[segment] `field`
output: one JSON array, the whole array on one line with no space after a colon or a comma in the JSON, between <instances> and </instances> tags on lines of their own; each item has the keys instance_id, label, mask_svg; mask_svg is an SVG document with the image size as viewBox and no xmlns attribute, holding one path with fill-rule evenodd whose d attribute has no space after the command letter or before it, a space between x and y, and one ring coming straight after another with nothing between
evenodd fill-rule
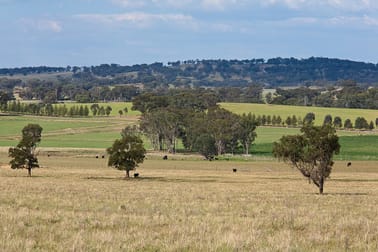
<instances>
[{"instance_id":1,"label":"field","mask_svg":"<svg viewBox=\"0 0 378 252\"><path fill-rule=\"evenodd\" d=\"M7 147L16 145L19 141L21 129L29 123L37 123L41 125L43 129L43 135L40 147L47 148L96 148L103 152L105 148L110 147L114 140L120 137L121 130L127 125L136 124L138 120L138 114L133 111L134 114L123 116L76 118L43 117L25 116L0 116L0 146ZM376 130L363 132L357 131L339 131L340 141L342 146L340 155L334 158L341 160L378 160L378 135ZM258 127L257 132L257 138L252 149L253 159L272 159L271 152L273 142L278 140L283 135L299 134L299 128L271 127ZM131 105L122 103L110 106L117 108ZM146 148L151 149L149 141L145 139Z\"/></svg>"},{"instance_id":2,"label":"field","mask_svg":"<svg viewBox=\"0 0 378 252\"><path fill-rule=\"evenodd\" d=\"M124 173L107 167L105 159L97 159L89 152L61 153L57 156L40 155L40 163L44 168L35 169L33 178L27 178L26 170L14 171L4 166L0 169L0 251L251 251L378 251L378 174L376 170L377 162L353 162L352 167L346 168L345 162L337 162L331 179L325 183L325 195L318 195L316 187L308 182L296 171L280 163L270 162L238 162L189 160L184 156L176 156L174 160L163 161L157 156L150 156L139 169L140 179L123 180ZM0 152L1 161L7 160L5 152ZM232 173L231 168L238 168L238 173Z\"/></svg>"},{"instance_id":3,"label":"field","mask_svg":"<svg viewBox=\"0 0 378 252\"><path fill-rule=\"evenodd\" d=\"M0 251L212 251L378 251L378 137L377 132L339 131L341 152L337 157L331 178L325 183L325 195L319 195L316 187L301 176L299 172L282 163L277 163L271 156L272 143L283 135L300 133L298 128L259 127L251 156L224 156L218 161L210 162L195 154L183 154L169 155L169 160L162 160L163 153L148 152L147 160L137 169L141 178L125 180L123 172L107 167L107 158L94 158L98 154L103 154L126 125L137 123L138 113L131 113L126 116L75 118L64 118L17 116L0 116ZM39 162L42 168L33 170L33 177L28 179L26 170L11 170L8 165L7 149L18 142L21 130L27 123L39 123L43 128L42 141L39 150ZM125 104L117 104L115 108L122 108ZM347 168L346 163L352 160L352 165Z\"/></svg>"}]
</instances>

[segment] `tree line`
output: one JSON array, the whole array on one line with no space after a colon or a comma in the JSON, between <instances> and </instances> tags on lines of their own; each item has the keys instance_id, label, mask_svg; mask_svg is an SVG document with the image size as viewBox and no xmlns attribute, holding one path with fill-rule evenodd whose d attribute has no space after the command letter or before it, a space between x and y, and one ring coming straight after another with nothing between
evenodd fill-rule
<instances>
[{"instance_id":1,"label":"tree line","mask_svg":"<svg viewBox=\"0 0 378 252\"><path fill-rule=\"evenodd\" d=\"M356 108L367 109L378 109L378 87L373 87L363 86L352 80L347 80L337 81L332 85L314 88L309 86L304 86L289 89L279 88L272 92L264 93L264 88L268 85L255 82L250 82L242 86L223 86L208 88L192 86L176 86L172 84L166 85L161 82L157 83L150 87L144 82L138 85L134 84L103 84L97 79L81 81L74 78L68 79L63 78L54 81L50 81L34 79L24 81L5 78L0 78L0 101L3 105L3 100L12 100L17 96L24 100L36 100L46 104L49 103L53 104L58 102L73 101L81 103L93 103L113 101L117 101L127 102L144 93L153 93L159 95L165 95L176 91L179 92L194 90L198 92L211 94L219 102L252 103L264 103L282 105L313 106L322 107Z\"/></svg>"},{"instance_id":2,"label":"tree line","mask_svg":"<svg viewBox=\"0 0 378 252\"><path fill-rule=\"evenodd\" d=\"M109 116L112 111L112 107L108 105L109 106L100 106L99 104L95 103L89 106L81 104L75 104L70 106L66 106L66 104L56 104L32 103L28 103L17 101L6 102L7 104L1 107L1 111L12 113L26 114L40 116L70 117L89 117L91 112L93 116ZM128 111L126 107L118 114L122 115Z\"/></svg>"}]
</instances>

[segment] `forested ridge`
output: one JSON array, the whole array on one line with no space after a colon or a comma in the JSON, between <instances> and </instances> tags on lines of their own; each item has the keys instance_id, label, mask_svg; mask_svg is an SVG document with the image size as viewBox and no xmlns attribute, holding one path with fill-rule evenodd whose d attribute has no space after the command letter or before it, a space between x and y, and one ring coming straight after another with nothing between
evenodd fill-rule
<instances>
[{"instance_id":1,"label":"forested ridge","mask_svg":"<svg viewBox=\"0 0 378 252\"><path fill-rule=\"evenodd\" d=\"M105 64L97 66L85 67L70 66L64 67L27 67L7 69L0 69L0 102L4 108L9 100L34 100L46 104L68 101L87 103L114 101L131 101L140 94L149 93L165 95L170 93L195 90L196 93L210 95L216 102L267 103L287 105L356 108L378 109L378 65L347 60L311 57L307 59L285 58L240 60L194 60L170 62L166 65L159 63L125 66L114 64Z\"/></svg>"},{"instance_id":2,"label":"forested ridge","mask_svg":"<svg viewBox=\"0 0 378 252\"><path fill-rule=\"evenodd\" d=\"M199 86L245 86L252 82L256 82L273 87L305 85L315 83L323 86L340 80L351 79L362 84L378 85L378 64L359 62L348 60L314 57L306 59L284 58L237 60L193 60L169 62L165 65L163 63L143 64L128 66L123 66L116 64L104 64L97 66L82 66L52 67L44 66L34 67L4 68L0 69L0 75L6 76L23 75L33 75L47 73L72 73L72 78L89 83L98 83L106 85L123 83L128 84L142 83L148 86L155 86L159 84L180 86L184 85Z\"/></svg>"}]
</instances>

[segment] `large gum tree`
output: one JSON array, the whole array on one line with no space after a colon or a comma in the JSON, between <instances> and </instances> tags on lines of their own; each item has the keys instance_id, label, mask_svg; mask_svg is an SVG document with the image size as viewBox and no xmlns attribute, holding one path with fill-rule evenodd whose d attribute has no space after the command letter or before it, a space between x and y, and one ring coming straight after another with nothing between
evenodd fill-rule
<instances>
[{"instance_id":1,"label":"large gum tree","mask_svg":"<svg viewBox=\"0 0 378 252\"><path fill-rule=\"evenodd\" d=\"M36 149L38 144L41 140L42 127L37 124L27 124L22 130L22 138L19 143L15 148L10 148L8 154L12 159L10 162L11 168L14 169L26 168L28 170L28 174L31 178L32 173L32 169L39 167Z\"/></svg>"},{"instance_id":2,"label":"large gum tree","mask_svg":"<svg viewBox=\"0 0 378 252\"><path fill-rule=\"evenodd\" d=\"M139 163L143 163L145 157L146 151L143 145L142 139L136 134L131 132L131 130L124 130L122 134L122 139L116 139L111 147L106 150L109 155L108 166L114 167L119 170L125 170L125 178L129 178L130 176L129 174L131 170L135 170Z\"/></svg>"},{"instance_id":3,"label":"large gum tree","mask_svg":"<svg viewBox=\"0 0 378 252\"><path fill-rule=\"evenodd\" d=\"M301 128L302 135L293 135L283 136L279 141L274 143L273 150L274 156L283 161L290 164L301 172L302 175L308 178L310 182L312 181L319 189L319 193L322 195L325 181L330 176L334 162L332 159L334 154L339 154L340 146L338 141L338 137L334 128L328 124L321 126L314 126L311 124L307 124Z\"/></svg>"}]
</instances>

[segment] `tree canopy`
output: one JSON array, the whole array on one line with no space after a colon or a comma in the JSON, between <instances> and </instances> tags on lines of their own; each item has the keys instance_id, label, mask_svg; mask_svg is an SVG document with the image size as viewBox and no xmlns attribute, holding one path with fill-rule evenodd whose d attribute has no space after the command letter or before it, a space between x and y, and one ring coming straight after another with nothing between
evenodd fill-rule
<instances>
[{"instance_id":1,"label":"tree canopy","mask_svg":"<svg viewBox=\"0 0 378 252\"><path fill-rule=\"evenodd\" d=\"M125 178L129 178L129 172L139 166L137 165L143 162L145 157L146 151L143 145L142 139L136 134L134 134L132 130L127 129L127 130L122 131L122 138L115 140L112 146L107 149L107 153L109 154L108 166L114 167L119 170L125 170L126 174Z\"/></svg>"},{"instance_id":2,"label":"tree canopy","mask_svg":"<svg viewBox=\"0 0 378 252\"><path fill-rule=\"evenodd\" d=\"M37 145L41 140L42 127L37 124L29 124L22 129L22 138L19 143L15 148L10 148L8 154L12 159L10 162L11 168L14 169L26 168L28 171L28 175L31 176L31 172L33 168L37 168L39 167L36 150Z\"/></svg>"},{"instance_id":3,"label":"tree canopy","mask_svg":"<svg viewBox=\"0 0 378 252\"><path fill-rule=\"evenodd\" d=\"M333 155L339 153L340 147L335 129L331 125L327 124L322 126L314 126L311 124L305 124L301 129L302 135L290 135L281 137L279 141L274 143L273 150L274 156L283 161L290 164L301 172L302 175L306 177L316 185L319 189L320 194L322 194L325 180L328 178L331 173L333 164Z\"/></svg>"}]
</instances>

